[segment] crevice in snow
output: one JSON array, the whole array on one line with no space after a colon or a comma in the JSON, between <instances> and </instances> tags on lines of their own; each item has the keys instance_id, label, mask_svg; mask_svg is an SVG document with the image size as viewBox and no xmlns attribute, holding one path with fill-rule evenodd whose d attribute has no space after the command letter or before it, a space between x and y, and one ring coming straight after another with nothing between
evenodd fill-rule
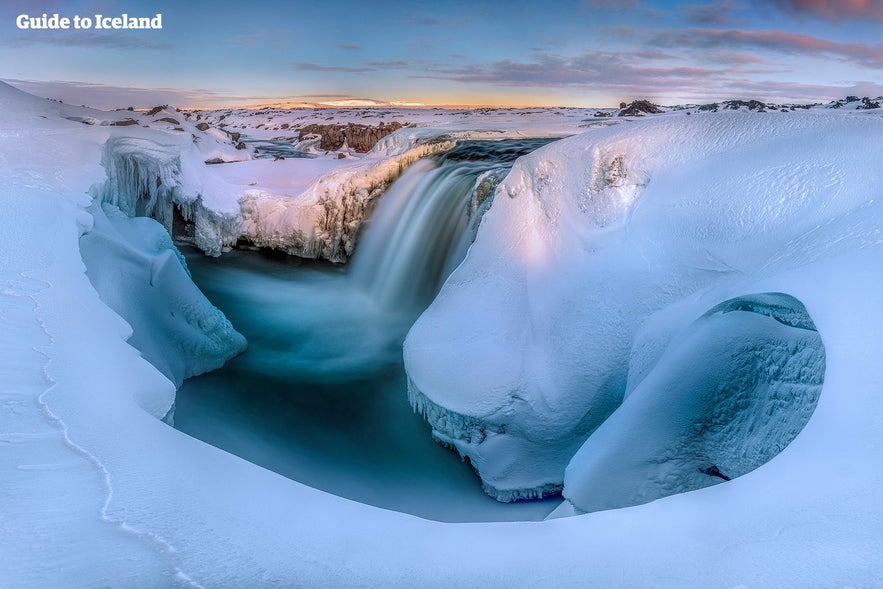
<instances>
[{"instance_id":1,"label":"crevice in snow","mask_svg":"<svg viewBox=\"0 0 883 589\"><path fill-rule=\"evenodd\" d=\"M40 304L33 293L21 295L30 299L33 305L37 324L45 336L47 343L43 346L33 346L33 350L46 359L41 369L47 386L36 398L36 402L45 418L58 430L65 445L88 462L98 473L106 497L99 512L100 521L116 527L122 532L145 542L156 550L168 560L176 585L196 589L202 589L202 586L183 571L176 563L177 550L165 539L154 533L137 529L130 525L124 520L110 515L110 507L114 494L112 476L102 462L93 454L72 439L68 426L51 408L47 398L59 384L50 374L50 367L52 363L52 357L49 352L54 344L54 337L48 329L45 322L40 317ZM50 284L36 278L30 278L49 288Z\"/></svg>"},{"instance_id":2,"label":"crevice in snow","mask_svg":"<svg viewBox=\"0 0 883 589\"><path fill-rule=\"evenodd\" d=\"M789 295L782 293L762 293L734 298L724 302L710 309L703 317L708 317L715 314L723 314L735 311L742 311L756 313L767 316L785 325L797 328L817 331L815 326L809 314L801 303Z\"/></svg>"}]
</instances>

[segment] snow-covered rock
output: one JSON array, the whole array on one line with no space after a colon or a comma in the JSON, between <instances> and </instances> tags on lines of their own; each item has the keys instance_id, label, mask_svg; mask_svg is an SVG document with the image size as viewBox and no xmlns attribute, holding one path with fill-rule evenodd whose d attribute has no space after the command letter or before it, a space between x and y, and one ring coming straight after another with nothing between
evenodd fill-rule
<instances>
[{"instance_id":1,"label":"snow-covered rock","mask_svg":"<svg viewBox=\"0 0 883 589\"><path fill-rule=\"evenodd\" d=\"M742 111L685 115L677 113L595 130L551 144L520 160L500 187L469 254L407 336L404 354L412 403L427 416L436 436L470 459L489 493L503 501L560 490L566 465L590 434L619 406L627 386L630 350L639 327L654 312L713 285L738 282L742 292L757 292L756 279L879 242L877 191L883 118L865 115L829 116L817 111L769 115Z\"/></svg>"}]
</instances>

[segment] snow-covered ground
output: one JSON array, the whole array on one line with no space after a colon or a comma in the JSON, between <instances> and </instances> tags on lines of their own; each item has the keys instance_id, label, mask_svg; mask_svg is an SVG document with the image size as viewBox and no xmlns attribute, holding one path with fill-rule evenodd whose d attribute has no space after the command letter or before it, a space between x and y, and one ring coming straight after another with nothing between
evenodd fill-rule
<instances>
[{"instance_id":1,"label":"snow-covered ground","mask_svg":"<svg viewBox=\"0 0 883 589\"><path fill-rule=\"evenodd\" d=\"M878 111L830 110L755 112L680 111L604 127L552 144L519 161L499 189L469 254L409 336L405 353L415 401L456 425L433 422L499 490L523 490L563 481L572 512L631 505L542 523L444 524L354 503L298 484L182 434L161 421L173 404L175 379L207 369L243 347L240 337L192 287L157 223L120 214L147 213L171 191L173 200L203 199L204 229L219 227L207 202L226 193L237 206L245 175L202 164L210 153L242 154L221 135L192 143L199 130L100 125L132 113L105 113L42 101L0 85L0 171L4 184L0 248L0 375L0 468L0 580L11 587L77 586L431 586L874 587L883 572L883 475L876 466L883 448L881 374L883 318L879 303L883 211L880 202L883 118ZM686 486L655 484L635 497L604 499L604 485L624 473L653 482L688 474ZM807 357L779 373L768 363L741 363L729 355L734 349L777 350L783 346ZM768 437L770 423L783 423L796 438L765 464L741 462L720 448L755 448L764 460L793 436ZM641 502L695 486L696 470L712 460L721 473L747 473L724 484ZM141 354L126 342L133 330L115 311L156 328ZM595 427L605 449L620 448L627 461L591 458ZM738 394L739 408L716 401L718 374ZM125 194L104 183L109 172L142 199L111 200ZM699 384L690 387L691 368L713 366ZM395 160L392 151L377 152L377 166ZM108 144L134 156L116 162ZM165 175L140 177L136 165ZM176 362L163 367L150 350ZM389 141L414 145L404 132ZM697 420L720 426L697 432ZM281 191L279 178L259 180Z\"/></svg>"}]
</instances>

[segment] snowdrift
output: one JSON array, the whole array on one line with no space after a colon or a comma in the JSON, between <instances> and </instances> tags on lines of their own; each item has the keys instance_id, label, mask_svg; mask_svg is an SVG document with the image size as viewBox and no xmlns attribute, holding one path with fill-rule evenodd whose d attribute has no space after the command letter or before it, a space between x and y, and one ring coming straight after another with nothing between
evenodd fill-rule
<instances>
[{"instance_id":1,"label":"snowdrift","mask_svg":"<svg viewBox=\"0 0 883 589\"><path fill-rule=\"evenodd\" d=\"M499 189L468 256L410 332L404 348L412 403L425 414L437 438L455 447L477 469L488 493L504 501L546 494L563 488L565 468L585 441L620 406L629 380L640 381L628 368L633 355L647 352L633 346L640 327L655 313L687 297L703 295L710 304L695 315L680 318L679 329L725 297L756 293L759 280L877 244L879 168L881 117L856 113L841 117L814 111L806 113L700 113L690 117L676 113L591 131L547 146L520 160ZM576 481L579 464L572 463L569 470Z\"/></svg>"}]
</instances>

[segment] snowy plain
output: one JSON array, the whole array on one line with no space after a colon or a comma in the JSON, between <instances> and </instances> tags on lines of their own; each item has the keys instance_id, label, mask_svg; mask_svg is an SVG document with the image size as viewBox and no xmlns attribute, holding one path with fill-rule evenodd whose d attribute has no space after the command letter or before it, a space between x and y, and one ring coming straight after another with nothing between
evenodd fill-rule
<instances>
[{"instance_id":1,"label":"snowy plain","mask_svg":"<svg viewBox=\"0 0 883 589\"><path fill-rule=\"evenodd\" d=\"M245 344L233 329L191 286L160 226L95 205L112 165L100 166L109 139L134 153L159 144L163 155L180 154L180 178L138 188L162 200L163 185L183 202L199 193L205 234L214 236L235 211L243 177L202 164L212 153L239 160L242 152L217 136L192 147L197 132L99 124L129 116L46 102L2 85L0 168L4 179L0 268L2 315L0 462L5 474L0 489L0 580L13 587L76 586L433 586L874 587L883 572L883 474L876 468L883 445L880 354L883 317L879 302L883 223L880 199L883 117L873 111L677 113L591 129L523 157L500 187L469 254L409 335L404 351L413 397L476 423L506 424L500 440L527 457L538 436L552 449L549 458L481 474L501 488L524 489L564 480L564 494L581 512L595 509L588 499L611 465L572 457L593 427L579 421L600 413L627 424L658 397L652 380L669 382L680 366L709 362L701 339L736 317L751 339L779 337L770 315L803 316L797 307L745 312L707 315L727 300L780 292L800 302L824 346L824 380L811 416L790 444L766 463L729 482L636 505L541 522L444 524L357 503L311 489L191 438L160 421L173 406L176 381L219 365ZM154 349L166 349L162 335L177 343L176 363L152 365L129 343L133 328L119 317L141 299L141 312L165 317ZM641 469L656 459L634 448L665 445L671 427L605 433ZM93 287L85 238L113 243L96 254L102 267L126 269L116 287ZM396 166L425 130L392 138L369 165ZM458 445L482 472L482 445L471 438ZM138 202L118 201L122 213L137 214ZM804 348L820 349L806 328ZM123 292L117 308L105 298Z\"/></svg>"}]
</instances>

